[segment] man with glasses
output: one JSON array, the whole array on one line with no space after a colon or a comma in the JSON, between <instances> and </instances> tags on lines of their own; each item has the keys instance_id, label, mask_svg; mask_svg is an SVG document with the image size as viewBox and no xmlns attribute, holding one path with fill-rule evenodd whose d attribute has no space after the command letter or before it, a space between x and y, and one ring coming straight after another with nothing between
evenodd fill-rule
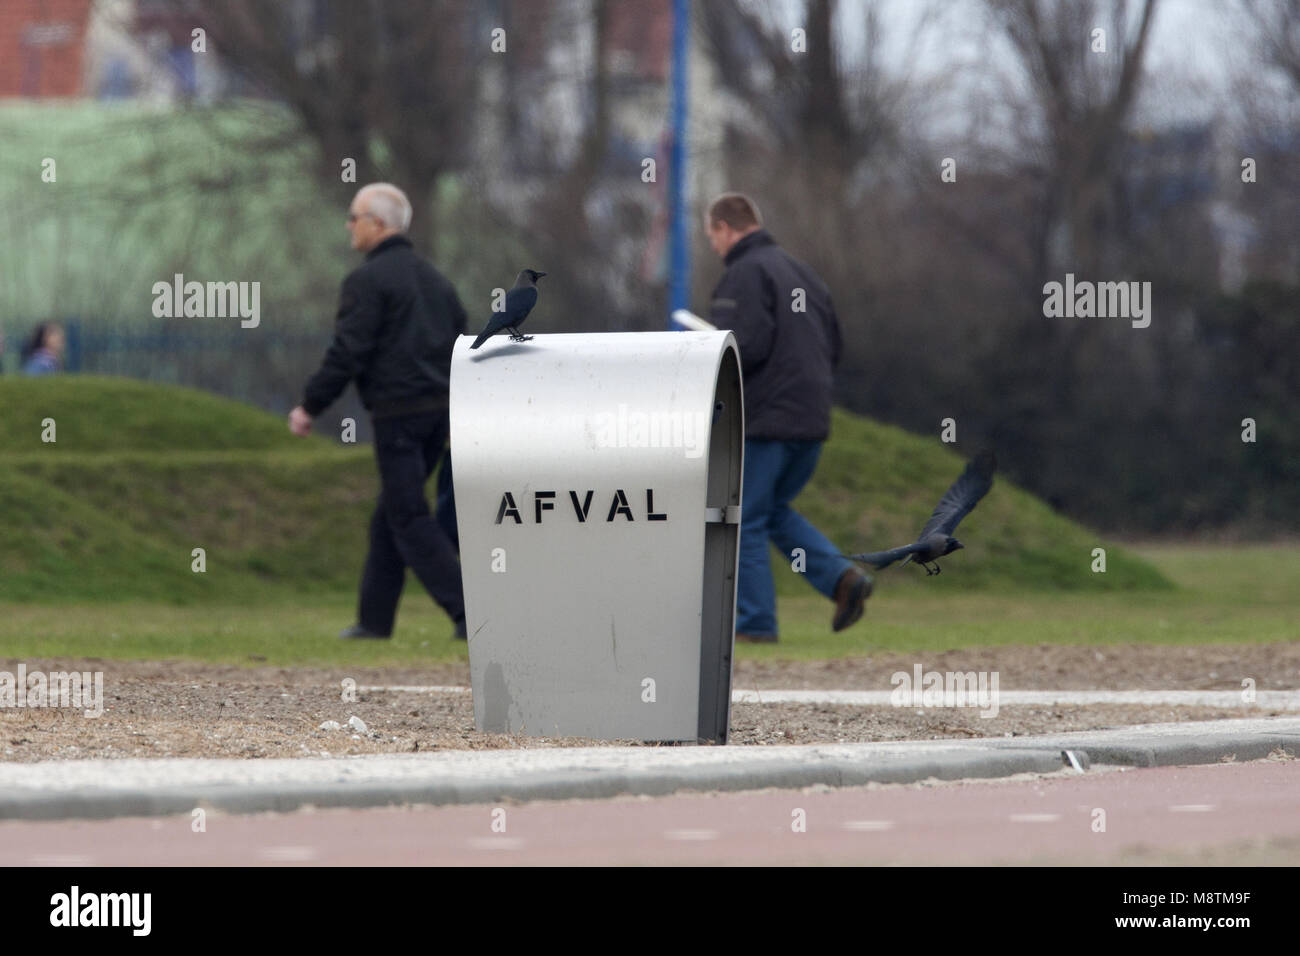
<instances>
[{"instance_id":1,"label":"man with glasses","mask_svg":"<svg viewBox=\"0 0 1300 956\"><path fill-rule=\"evenodd\" d=\"M455 624L455 637L466 637L460 566L454 545L430 511L423 490L447 443L450 364L455 339L466 330L466 313L450 281L415 251L406 234L413 213L408 198L394 185L381 183L364 186L352 201L347 221L352 248L365 253L365 261L343 281L334 337L319 370L306 384L302 403L289 413L289 427L295 435L308 435L313 421L355 379L362 402L372 416L381 492L370 523L369 548L361 582L358 621L339 635L344 638L390 638L407 566Z\"/></svg>"}]
</instances>

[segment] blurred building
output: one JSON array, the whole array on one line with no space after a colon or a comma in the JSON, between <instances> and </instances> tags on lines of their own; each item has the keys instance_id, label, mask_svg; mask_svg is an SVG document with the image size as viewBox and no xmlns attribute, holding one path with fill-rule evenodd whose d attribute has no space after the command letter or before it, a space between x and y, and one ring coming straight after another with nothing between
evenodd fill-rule
<instances>
[{"instance_id":1,"label":"blurred building","mask_svg":"<svg viewBox=\"0 0 1300 956\"><path fill-rule=\"evenodd\" d=\"M60 98L81 96L83 92L83 59L86 35L93 0L0 0L0 97Z\"/></svg>"},{"instance_id":2,"label":"blurred building","mask_svg":"<svg viewBox=\"0 0 1300 956\"><path fill-rule=\"evenodd\" d=\"M165 103L195 101L210 104L232 89L230 79L218 53L204 35L201 51L195 51L195 31L205 27L195 0L96 0L87 36L86 69L86 94L101 99L138 99Z\"/></svg>"}]
</instances>

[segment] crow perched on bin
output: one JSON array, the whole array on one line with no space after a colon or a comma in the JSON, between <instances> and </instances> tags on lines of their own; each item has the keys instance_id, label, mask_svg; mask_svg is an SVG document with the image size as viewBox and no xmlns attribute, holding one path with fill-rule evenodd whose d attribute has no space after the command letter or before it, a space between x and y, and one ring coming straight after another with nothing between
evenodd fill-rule
<instances>
[{"instance_id":1,"label":"crow perched on bin","mask_svg":"<svg viewBox=\"0 0 1300 956\"><path fill-rule=\"evenodd\" d=\"M922 530L915 543L881 552L846 555L851 559L882 569L902 559L904 564L914 561L926 568L927 575L940 573L937 559L965 546L951 535L958 524L990 490L997 460L991 451L984 451L970 461L961 475L946 492ZM933 570L928 566L934 564Z\"/></svg>"},{"instance_id":2,"label":"crow perched on bin","mask_svg":"<svg viewBox=\"0 0 1300 956\"><path fill-rule=\"evenodd\" d=\"M526 318L538 300L538 291L536 281L547 274L530 269L525 269L519 273L515 285L506 293L504 310L493 315L486 327L471 345L471 349L477 349L491 336L502 330L510 330L512 341L523 342L533 337L520 334L518 327Z\"/></svg>"}]
</instances>

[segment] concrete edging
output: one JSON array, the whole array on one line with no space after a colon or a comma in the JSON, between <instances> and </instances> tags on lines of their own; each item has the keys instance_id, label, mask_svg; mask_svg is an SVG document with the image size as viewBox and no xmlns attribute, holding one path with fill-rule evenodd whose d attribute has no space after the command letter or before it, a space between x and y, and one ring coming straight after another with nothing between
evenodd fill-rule
<instances>
[{"instance_id":1,"label":"concrete edging","mask_svg":"<svg viewBox=\"0 0 1300 956\"><path fill-rule=\"evenodd\" d=\"M720 791L915 782L932 778L947 780L994 778L1020 773L1046 773L1066 768L1065 749L1082 755L1082 763L1148 767L1259 759L1280 748L1300 755L1300 718L1287 717L1164 724L1033 737L777 747L577 748L263 761L174 759L170 760L54 761L41 764L0 765L0 820L96 819L192 813L196 806L230 813L285 812L309 806L322 808L468 804L551 799L587 799L637 795L658 796L680 791Z\"/></svg>"}]
</instances>

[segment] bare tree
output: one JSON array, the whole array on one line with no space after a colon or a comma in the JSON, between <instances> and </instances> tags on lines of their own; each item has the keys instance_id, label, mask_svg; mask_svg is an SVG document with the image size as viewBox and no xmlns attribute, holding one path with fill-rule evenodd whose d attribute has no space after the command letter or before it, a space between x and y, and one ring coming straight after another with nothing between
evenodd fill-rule
<instances>
[{"instance_id":1,"label":"bare tree","mask_svg":"<svg viewBox=\"0 0 1300 956\"><path fill-rule=\"evenodd\" d=\"M1057 274L1067 267L1093 276L1106 267L1105 244L1113 230L1115 218L1112 191L1125 142L1126 126L1138 92L1150 31L1159 0L1141 0L1133 17L1128 0L1079 0L1063 4L1048 0L986 0L1029 81L1029 92L1044 134L1041 161L1046 183L1048 232L1042 251L1041 274Z\"/></svg>"},{"instance_id":2,"label":"bare tree","mask_svg":"<svg viewBox=\"0 0 1300 956\"><path fill-rule=\"evenodd\" d=\"M1248 4L1243 11L1243 20L1251 25L1261 53L1261 61L1282 71L1290 80L1295 90L1300 94L1300 0L1271 0L1271 2Z\"/></svg>"},{"instance_id":3,"label":"bare tree","mask_svg":"<svg viewBox=\"0 0 1300 956\"><path fill-rule=\"evenodd\" d=\"M735 160L732 178L765 195L807 255L829 272L859 268L844 238L860 233L861 172L881 163L898 144L907 102L906 83L887 76L876 53L882 29L877 4L826 0L809 0L801 7L727 0L697 6L697 17L706 50L713 58L722 87L745 111L728 129L727 154ZM848 55L841 44L843 18L861 16L865 48Z\"/></svg>"},{"instance_id":4,"label":"bare tree","mask_svg":"<svg viewBox=\"0 0 1300 956\"><path fill-rule=\"evenodd\" d=\"M1228 123L1234 151L1233 186L1224 216L1236 218L1237 235L1250 237L1239 247L1241 272L1270 276L1290 283L1300 270L1300 232L1295 228L1300 211L1300 0L1243 3L1231 8L1242 59L1236 74ZM1252 168L1248 174L1236 165L1247 160Z\"/></svg>"},{"instance_id":5,"label":"bare tree","mask_svg":"<svg viewBox=\"0 0 1300 956\"><path fill-rule=\"evenodd\" d=\"M468 164L480 61L489 52L488 35L476 36L474 6L455 0L389 0L380 4L348 0L197 0L196 11L224 62L288 105L320 150L319 181L342 196L357 187L341 180L342 164L347 158L356 161L356 183L381 179L397 181L407 192L416 211L411 230L413 241L428 249L441 227L436 210L436 184L442 175Z\"/></svg>"}]
</instances>

